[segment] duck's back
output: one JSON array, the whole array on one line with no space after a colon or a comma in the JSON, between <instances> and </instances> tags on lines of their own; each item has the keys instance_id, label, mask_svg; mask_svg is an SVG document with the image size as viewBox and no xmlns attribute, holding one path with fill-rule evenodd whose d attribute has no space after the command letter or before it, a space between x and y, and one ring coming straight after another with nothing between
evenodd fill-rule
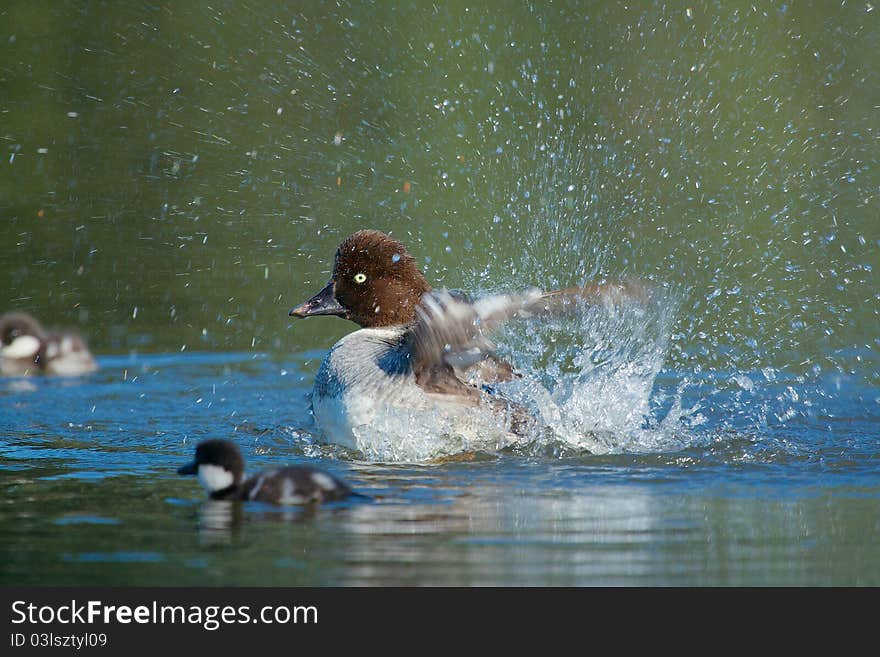
<instances>
[{"instance_id":1,"label":"duck's back","mask_svg":"<svg viewBox=\"0 0 880 657\"><path fill-rule=\"evenodd\" d=\"M351 489L342 481L324 472L305 466L288 466L282 468L266 471L247 480L242 486L239 497L243 500L285 505L295 505L340 500L352 494Z\"/></svg>"}]
</instances>

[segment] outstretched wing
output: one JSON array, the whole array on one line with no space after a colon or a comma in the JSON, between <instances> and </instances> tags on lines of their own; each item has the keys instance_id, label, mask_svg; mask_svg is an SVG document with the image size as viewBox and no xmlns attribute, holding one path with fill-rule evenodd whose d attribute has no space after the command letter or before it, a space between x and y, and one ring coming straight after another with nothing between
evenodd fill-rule
<instances>
[{"instance_id":1,"label":"outstretched wing","mask_svg":"<svg viewBox=\"0 0 880 657\"><path fill-rule=\"evenodd\" d=\"M581 302L602 303L621 301L628 298L645 299L646 289L640 284L599 284L544 292L532 288L521 293L489 296L470 302L444 291L436 291L426 294L417 310L417 320L409 334L413 369L418 380L429 382L433 380L445 380L449 374L462 373L477 365L496 373L496 380L507 380L513 375L513 369L508 364L494 356L495 345L490 337L501 325L510 320L545 315L560 315L574 310Z\"/></svg>"},{"instance_id":2,"label":"outstretched wing","mask_svg":"<svg viewBox=\"0 0 880 657\"><path fill-rule=\"evenodd\" d=\"M542 293L537 290L531 290L522 294L502 295L486 297L471 303L457 299L445 291L436 291L425 295L417 311L417 320L410 334L412 341L413 367L417 371L422 368L445 364L456 370L465 370L483 360L495 350L490 337L503 323L521 314L526 314L528 305L535 303Z\"/></svg>"}]
</instances>

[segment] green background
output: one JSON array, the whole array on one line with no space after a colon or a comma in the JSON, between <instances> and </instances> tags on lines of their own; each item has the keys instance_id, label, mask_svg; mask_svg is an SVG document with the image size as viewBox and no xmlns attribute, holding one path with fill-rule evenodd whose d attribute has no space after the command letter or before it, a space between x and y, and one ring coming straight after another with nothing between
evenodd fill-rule
<instances>
[{"instance_id":1,"label":"green background","mask_svg":"<svg viewBox=\"0 0 880 657\"><path fill-rule=\"evenodd\" d=\"M407 243L436 285L483 290L562 285L604 277L643 277L674 290L681 303L668 364L682 368L859 368L853 349L875 348L878 331L880 63L880 12L869 3L488 3L359 3L14 1L0 9L0 267L0 309L30 310L46 324L80 328L98 353L210 350L289 352L325 348L353 326L330 318L291 325L286 312L326 283L336 245L347 234L365 226L393 232Z\"/></svg>"}]
</instances>

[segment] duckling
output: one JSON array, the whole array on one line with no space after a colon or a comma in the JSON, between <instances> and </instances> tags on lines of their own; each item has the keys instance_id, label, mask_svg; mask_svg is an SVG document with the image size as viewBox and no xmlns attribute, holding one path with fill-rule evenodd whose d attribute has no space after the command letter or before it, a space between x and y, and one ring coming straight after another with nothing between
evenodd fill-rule
<instances>
[{"instance_id":1,"label":"duckling","mask_svg":"<svg viewBox=\"0 0 880 657\"><path fill-rule=\"evenodd\" d=\"M16 312L3 315L0 319L0 374L10 376L20 376L40 372L39 354L45 339L45 332L37 321L31 315Z\"/></svg>"},{"instance_id":2,"label":"duckling","mask_svg":"<svg viewBox=\"0 0 880 657\"><path fill-rule=\"evenodd\" d=\"M196 475L212 500L257 501L280 505L296 505L327 502L344 499L354 494L349 486L339 479L323 471L307 466L288 466L263 472L246 479L243 478L244 460L236 444L228 440L214 439L201 442L196 446L194 461L176 470L181 475Z\"/></svg>"},{"instance_id":3,"label":"duckling","mask_svg":"<svg viewBox=\"0 0 880 657\"><path fill-rule=\"evenodd\" d=\"M27 313L14 312L0 316L0 374L10 376L23 376L37 374L72 376L90 373L99 368L82 337L72 332L46 332L37 320Z\"/></svg>"}]
</instances>

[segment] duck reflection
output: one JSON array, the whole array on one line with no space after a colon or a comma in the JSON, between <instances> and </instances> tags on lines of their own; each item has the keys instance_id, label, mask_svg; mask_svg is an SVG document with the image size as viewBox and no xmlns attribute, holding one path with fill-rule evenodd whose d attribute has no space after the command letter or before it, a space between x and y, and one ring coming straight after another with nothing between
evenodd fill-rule
<instances>
[{"instance_id":1,"label":"duck reflection","mask_svg":"<svg viewBox=\"0 0 880 657\"><path fill-rule=\"evenodd\" d=\"M331 505L277 506L261 503L245 503L235 500L222 500L208 499L200 505L198 512L198 531L200 544L204 546L229 545L246 534L246 526L260 526L260 532L265 531L268 526L297 525L308 526L313 522L346 516L354 506L359 505L356 501L335 503ZM366 500L366 496L358 496L357 501Z\"/></svg>"},{"instance_id":2,"label":"duck reflection","mask_svg":"<svg viewBox=\"0 0 880 657\"><path fill-rule=\"evenodd\" d=\"M694 539L695 528L678 526L667 516L656 513L656 497L628 486L586 485L578 489L562 482L532 481L514 495L504 481L488 481L468 469L439 484L432 472L427 486L417 480L408 483L401 499L350 508L344 520L344 536L332 541L344 555L335 555L348 563L344 585L367 586L381 582L396 585L486 585L501 582L511 585L549 584L566 586L587 580L612 584L652 575L666 545Z\"/></svg>"},{"instance_id":3,"label":"duck reflection","mask_svg":"<svg viewBox=\"0 0 880 657\"><path fill-rule=\"evenodd\" d=\"M200 506L198 513L198 527L199 543L204 546L225 545L232 544L234 538L240 531L242 524L242 514L241 505L229 500L213 500L209 499Z\"/></svg>"}]
</instances>

